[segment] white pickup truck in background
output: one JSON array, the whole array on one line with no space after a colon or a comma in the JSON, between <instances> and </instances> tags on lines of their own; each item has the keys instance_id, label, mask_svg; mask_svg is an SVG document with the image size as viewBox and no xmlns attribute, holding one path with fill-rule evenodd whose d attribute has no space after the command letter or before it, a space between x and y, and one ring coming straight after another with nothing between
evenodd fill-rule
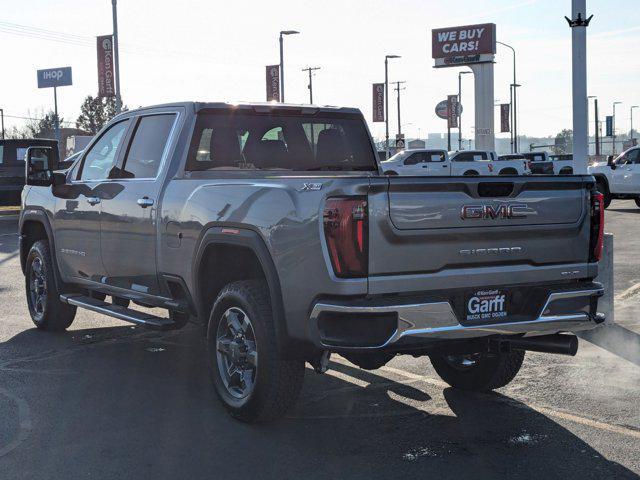
<instances>
[{"instance_id":1,"label":"white pickup truck in background","mask_svg":"<svg viewBox=\"0 0 640 480\"><path fill-rule=\"evenodd\" d=\"M608 207L612 199L631 199L635 200L637 206L640 207L640 146L628 149L617 157L607 162L598 162L588 167L588 173L592 175L596 178L597 186L598 190L603 194L605 208Z\"/></svg>"},{"instance_id":2,"label":"white pickup truck in background","mask_svg":"<svg viewBox=\"0 0 640 480\"><path fill-rule=\"evenodd\" d=\"M498 158L501 160L526 160L531 173L536 174L573 174L573 161L571 156L567 155L551 155L549 152L544 151L540 152L527 152L502 155Z\"/></svg>"},{"instance_id":3,"label":"white pickup truck in background","mask_svg":"<svg viewBox=\"0 0 640 480\"><path fill-rule=\"evenodd\" d=\"M416 176L465 176L488 175L521 175L530 173L526 161L522 159L512 160L500 160L495 152L489 151L470 150L453 152L437 149L416 149L401 151L387 160L380 163L386 174L391 175Z\"/></svg>"}]
</instances>

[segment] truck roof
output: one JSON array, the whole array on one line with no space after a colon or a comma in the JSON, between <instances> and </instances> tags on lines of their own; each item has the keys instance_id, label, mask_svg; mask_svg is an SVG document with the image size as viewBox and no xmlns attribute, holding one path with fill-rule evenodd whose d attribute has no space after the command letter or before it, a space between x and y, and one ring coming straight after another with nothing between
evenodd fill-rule
<instances>
[{"instance_id":1,"label":"truck roof","mask_svg":"<svg viewBox=\"0 0 640 480\"><path fill-rule=\"evenodd\" d=\"M323 106L307 104L298 104L267 102L240 102L236 103L226 102L208 102L186 101L184 102L176 102L147 106L125 112L127 113L136 112L169 107L180 107L193 110L195 112L211 110L225 110L229 109L248 110L266 113L273 111L287 111L312 114L321 112L328 113L362 114L358 108L348 107L329 106L327 105Z\"/></svg>"}]
</instances>

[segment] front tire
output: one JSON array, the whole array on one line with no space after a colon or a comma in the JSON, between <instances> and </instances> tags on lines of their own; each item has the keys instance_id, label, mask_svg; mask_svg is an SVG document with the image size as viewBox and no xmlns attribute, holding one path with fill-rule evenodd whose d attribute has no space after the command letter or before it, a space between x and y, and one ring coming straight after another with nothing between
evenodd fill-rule
<instances>
[{"instance_id":1,"label":"front tire","mask_svg":"<svg viewBox=\"0 0 640 480\"><path fill-rule=\"evenodd\" d=\"M210 316L207 335L209 373L220 401L233 417L243 422L252 423L271 421L284 415L296 401L302 386L305 370L304 361L284 359L278 340L268 287L265 282L260 280L230 282L219 294L213 306Z\"/></svg>"},{"instance_id":2,"label":"front tire","mask_svg":"<svg viewBox=\"0 0 640 480\"><path fill-rule=\"evenodd\" d=\"M462 355L434 355L430 357L432 365L440 377L451 386L460 390L486 392L505 386L513 380L521 368L526 353L521 350L515 350L507 353Z\"/></svg>"},{"instance_id":3,"label":"front tire","mask_svg":"<svg viewBox=\"0 0 640 480\"><path fill-rule=\"evenodd\" d=\"M54 276L54 268L48 241L41 240L34 243L30 250L26 260L25 277L25 283L28 309L33 322L38 329L49 331L63 331L71 325L75 317L77 307L60 302L60 293L57 288Z\"/></svg>"}]
</instances>

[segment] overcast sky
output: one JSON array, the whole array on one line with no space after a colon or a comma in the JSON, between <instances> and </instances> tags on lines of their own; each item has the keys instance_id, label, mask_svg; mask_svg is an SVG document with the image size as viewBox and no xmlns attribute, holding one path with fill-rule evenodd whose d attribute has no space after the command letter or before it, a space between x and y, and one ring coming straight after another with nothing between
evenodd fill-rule
<instances>
[{"instance_id":1,"label":"overcast sky","mask_svg":"<svg viewBox=\"0 0 640 480\"><path fill-rule=\"evenodd\" d=\"M571 31L563 17L570 14L570 0L373 0L365 1L343 0L304 1L120 0L118 4L121 51L121 78L123 102L132 107L179 100L226 101L265 101L265 65L278 63L278 32L282 29L299 29L302 34L285 39L286 100L297 103L308 102L307 75L300 70L308 65L321 67L314 79L315 103L360 107L369 121L371 117L371 84L384 80L384 54L397 54L403 57L390 63L390 80L406 80L402 101L402 128L408 136L445 131L446 124L434 115L434 105L448 94L457 94L457 68L434 69L430 54L430 29L484 22L496 22L498 40L513 45L518 54L520 133L549 136L571 126ZM72 65L74 85L58 89L60 113L67 120L76 120L83 97L97 92L95 36L111 33L111 0L25 0L6 2L0 22L3 67L0 77L0 105L8 115L38 114L53 107L53 90L36 88L36 69ZM588 30L589 94L599 96L601 115L610 114L612 100L620 100L617 127L622 131L629 128L629 106L640 103L640 11L637 0L587 0L588 10L595 16ZM508 102L512 68L511 51L498 46L495 91L496 100ZM470 136L473 123L473 87L470 74L464 80L462 103L465 108L463 135ZM395 96L390 104L391 134L396 133ZM370 124L374 137L384 134L383 124ZM6 125L21 124L20 120L6 118Z\"/></svg>"}]
</instances>

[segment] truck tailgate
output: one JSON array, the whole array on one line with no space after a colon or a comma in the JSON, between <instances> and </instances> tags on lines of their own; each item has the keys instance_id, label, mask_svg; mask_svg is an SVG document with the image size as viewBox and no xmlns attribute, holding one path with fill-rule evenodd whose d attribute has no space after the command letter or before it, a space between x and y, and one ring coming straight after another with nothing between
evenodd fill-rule
<instances>
[{"instance_id":1,"label":"truck tailgate","mask_svg":"<svg viewBox=\"0 0 640 480\"><path fill-rule=\"evenodd\" d=\"M502 267L502 271L513 272L502 281L526 283L532 276L519 276L517 272L558 265L587 264L589 241L588 193L589 177L538 177L524 176L505 179L492 177L455 177L439 178L417 177L391 177L373 181L370 194L369 259L370 280L377 277L428 275L445 278L451 272L475 274L493 267ZM452 288L444 282L441 288Z\"/></svg>"}]
</instances>

